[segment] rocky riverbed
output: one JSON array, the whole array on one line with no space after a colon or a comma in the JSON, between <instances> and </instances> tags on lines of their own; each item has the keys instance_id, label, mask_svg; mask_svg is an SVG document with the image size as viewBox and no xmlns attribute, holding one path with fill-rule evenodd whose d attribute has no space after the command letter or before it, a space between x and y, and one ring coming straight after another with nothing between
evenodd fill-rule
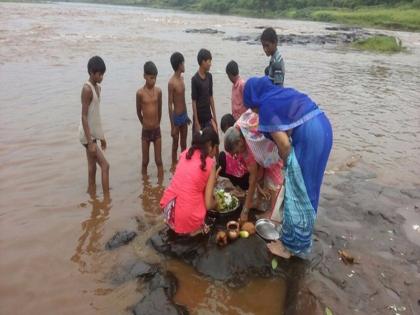
<instances>
[{"instance_id":1,"label":"rocky riverbed","mask_svg":"<svg viewBox=\"0 0 420 315\"><path fill-rule=\"evenodd\" d=\"M228 287L237 288L244 287L254 277L270 278L279 277L285 279L287 292L284 310L279 310L279 314L324 314L326 307L336 314L418 314L420 310L420 232L412 226L420 222L420 192L418 188L400 190L375 183L376 175L365 168L363 161L351 161L340 168L330 171L326 176L314 236L313 252L307 261L296 258L289 260L277 258L278 266L273 270L272 262L274 257L269 254L263 240L256 235L252 236L248 239L240 239L225 247L221 248L216 245L214 232L208 236L189 239L177 238L165 228L154 234L145 244L160 253L162 260L175 258L194 267L197 273L214 281L223 281ZM178 306L172 300L174 293L156 293L153 285L149 285L149 293L133 309L134 314L140 314L134 309L142 309L142 314L154 314L149 308L164 309L170 303L175 314L184 314L188 308ZM161 267L152 267L142 261L128 264L126 276L119 274L116 278L131 279L137 276L144 281L143 275L157 274L165 279L166 271ZM346 261L339 255L339 251L344 251L353 258L350 262ZM140 270L138 275L133 274L133 270ZM165 299L155 297L167 296ZM120 283L114 279L112 283ZM413 234L413 238L407 236Z\"/></svg>"},{"instance_id":2,"label":"rocky riverbed","mask_svg":"<svg viewBox=\"0 0 420 315\"><path fill-rule=\"evenodd\" d=\"M385 34L378 32L365 30L365 29L357 27L351 27L339 26L335 27L331 26L329 27L325 27L323 34L306 34L298 33L300 34L278 32L278 42L282 45L318 45L333 44L337 45L348 44L374 36L380 36ZM223 40L242 42L252 45L260 45L260 35L262 27L257 26L258 32L259 33L236 35L238 36L227 36L223 37ZM204 28L202 29L186 29L185 33L213 34L216 35L222 35L226 32L217 29L209 28Z\"/></svg>"}]
</instances>

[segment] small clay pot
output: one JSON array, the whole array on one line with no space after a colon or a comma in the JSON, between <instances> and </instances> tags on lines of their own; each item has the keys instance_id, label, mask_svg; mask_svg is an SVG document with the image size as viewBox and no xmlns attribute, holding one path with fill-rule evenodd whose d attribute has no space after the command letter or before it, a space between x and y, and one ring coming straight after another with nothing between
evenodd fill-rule
<instances>
[{"instance_id":1,"label":"small clay pot","mask_svg":"<svg viewBox=\"0 0 420 315\"><path fill-rule=\"evenodd\" d=\"M216 242L219 246L223 246L227 245L228 241L227 239L227 235L226 232L223 231L219 231L216 236Z\"/></svg>"},{"instance_id":2,"label":"small clay pot","mask_svg":"<svg viewBox=\"0 0 420 315\"><path fill-rule=\"evenodd\" d=\"M227 233L228 237L230 240L234 240L238 238L239 236L239 223L235 221L229 221L226 226L227 228Z\"/></svg>"}]
</instances>

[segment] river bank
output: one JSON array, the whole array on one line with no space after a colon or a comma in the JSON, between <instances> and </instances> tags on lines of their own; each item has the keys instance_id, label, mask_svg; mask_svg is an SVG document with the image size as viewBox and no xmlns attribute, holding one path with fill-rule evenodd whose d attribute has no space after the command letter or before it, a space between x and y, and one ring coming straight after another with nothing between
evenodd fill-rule
<instances>
[{"instance_id":1,"label":"river bank","mask_svg":"<svg viewBox=\"0 0 420 315\"><path fill-rule=\"evenodd\" d=\"M216 4L198 1L193 3L183 2L156 1L140 0L93 0L83 1L74 1L76 2L99 3L122 5L144 6L154 8L176 9L184 11L244 16L245 17L276 19L281 18L339 23L351 26L370 27L382 29L412 31L420 31L420 9L417 5L405 4L385 6L366 6L350 8L328 7L314 7L292 8L281 10L260 10L260 6L253 9L249 9L237 7L234 2L219 2Z\"/></svg>"}]
</instances>

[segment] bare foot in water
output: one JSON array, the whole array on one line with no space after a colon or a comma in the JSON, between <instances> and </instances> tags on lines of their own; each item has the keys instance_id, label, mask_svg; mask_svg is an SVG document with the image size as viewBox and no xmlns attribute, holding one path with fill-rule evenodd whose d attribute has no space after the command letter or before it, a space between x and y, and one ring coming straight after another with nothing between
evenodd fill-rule
<instances>
[{"instance_id":1,"label":"bare foot in water","mask_svg":"<svg viewBox=\"0 0 420 315\"><path fill-rule=\"evenodd\" d=\"M106 204L107 205L111 203L112 200L110 196L110 193L109 192L105 194L104 197L103 201L105 205Z\"/></svg>"},{"instance_id":2,"label":"bare foot in water","mask_svg":"<svg viewBox=\"0 0 420 315\"><path fill-rule=\"evenodd\" d=\"M285 248L281 241L277 240L266 245L271 253L276 256L282 257L286 259L288 259L291 257L291 253Z\"/></svg>"},{"instance_id":3,"label":"bare foot in water","mask_svg":"<svg viewBox=\"0 0 420 315\"><path fill-rule=\"evenodd\" d=\"M89 194L92 199L95 199L96 197L96 185L89 185L86 192Z\"/></svg>"}]
</instances>

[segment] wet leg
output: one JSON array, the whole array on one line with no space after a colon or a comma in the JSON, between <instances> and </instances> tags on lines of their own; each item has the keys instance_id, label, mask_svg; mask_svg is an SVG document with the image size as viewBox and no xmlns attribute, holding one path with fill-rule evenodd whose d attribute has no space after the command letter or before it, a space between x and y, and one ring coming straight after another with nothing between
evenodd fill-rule
<instances>
[{"instance_id":1,"label":"wet leg","mask_svg":"<svg viewBox=\"0 0 420 315\"><path fill-rule=\"evenodd\" d=\"M87 147L86 149L86 153L88 165L88 184L87 193L93 198L96 194L96 154L88 151Z\"/></svg>"},{"instance_id":2,"label":"wet leg","mask_svg":"<svg viewBox=\"0 0 420 315\"><path fill-rule=\"evenodd\" d=\"M142 140L142 174L145 175L147 174L147 169L149 162L149 150L150 142L145 140Z\"/></svg>"},{"instance_id":3,"label":"wet leg","mask_svg":"<svg viewBox=\"0 0 420 315\"><path fill-rule=\"evenodd\" d=\"M97 148L96 153L97 158L97 162L101 168L102 181L102 185L104 197L104 199L109 199L110 195L109 190L109 172L110 166L103 153L99 148Z\"/></svg>"},{"instance_id":4,"label":"wet leg","mask_svg":"<svg viewBox=\"0 0 420 315\"><path fill-rule=\"evenodd\" d=\"M181 152L185 151L187 147L187 140L188 128L188 124L186 124L180 127L180 142Z\"/></svg>"},{"instance_id":5,"label":"wet leg","mask_svg":"<svg viewBox=\"0 0 420 315\"><path fill-rule=\"evenodd\" d=\"M174 135L172 135L172 167L174 167L176 165L177 161L177 155L179 138L180 128L176 126L174 126Z\"/></svg>"},{"instance_id":6,"label":"wet leg","mask_svg":"<svg viewBox=\"0 0 420 315\"><path fill-rule=\"evenodd\" d=\"M163 168L161 152L161 137L154 142L154 150L155 162L157 167L158 173L158 178L162 178L163 176Z\"/></svg>"}]
</instances>

